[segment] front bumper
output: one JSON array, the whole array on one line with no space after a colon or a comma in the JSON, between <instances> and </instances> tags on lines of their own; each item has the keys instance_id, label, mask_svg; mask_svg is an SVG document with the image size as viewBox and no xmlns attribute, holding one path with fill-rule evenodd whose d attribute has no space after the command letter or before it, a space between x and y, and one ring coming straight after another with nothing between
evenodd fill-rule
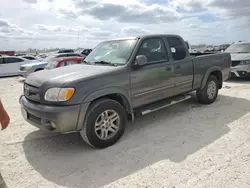
<instances>
[{"instance_id":1,"label":"front bumper","mask_svg":"<svg viewBox=\"0 0 250 188\"><path fill-rule=\"evenodd\" d=\"M78 129L78 118L80 111L81 107L80 103L79 105L67 106L53 106L34 103L27 100L25 96L21 96L19 100L21 107L22 114L26 121L31 124L41 129L46 129L44 130L59 132L64 133L77 131Z\"/></svg>"},{"instance_id":2,"label":"front bumper","mask_svg":"<svg viewBox=\"0 0 250 188\"><path fill-rule=\"evenodd\" d=\"M250 65L237 65L239 66L231 67L231 75L238 77L241 77L250 76Z\"/></svg>"},{"instance_id":3,"label":"front bumper","mask_svg":"<svg viewBox=\"0 0 250 188\"><path fill-rule=\"evenodd\" d=\"M30 74L26 71L23 71L19 70L18 75L23 77L26 78L28 78L26 77Z\"/></svg>"}]
</instances>

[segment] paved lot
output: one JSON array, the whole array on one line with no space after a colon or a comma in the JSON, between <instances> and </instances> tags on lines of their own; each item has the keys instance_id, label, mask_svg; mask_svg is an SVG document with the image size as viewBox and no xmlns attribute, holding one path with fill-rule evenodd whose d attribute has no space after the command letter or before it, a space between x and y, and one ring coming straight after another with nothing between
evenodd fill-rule
<instances>
[{"instance_id":1,"label":"paved lot","mask_svg":"<svg viewBox=\"0 0 250 188\"><path fill-rule=\"evenodd\" d=\"M56 187L83 188L106 187L124 187L129 188L138 187L159 188L165 187L169 188L190 187L224 187L228 188L243 187L250 187L250 81L234 80L225 83L217 101L213 104L208 106L200 105L193 99L143 117L137 118L135 122L129 125L125 136L115 146L102 150L94 150L84 143L78 134L62 135L40 131L27 123L22 119L18 102L18 98L22 91L22 85L19 78L0 78L0 95L11 117L11 124L7 130L0 132L0 165L2 174L10 188Z\"/></svg>"}]
</instances>

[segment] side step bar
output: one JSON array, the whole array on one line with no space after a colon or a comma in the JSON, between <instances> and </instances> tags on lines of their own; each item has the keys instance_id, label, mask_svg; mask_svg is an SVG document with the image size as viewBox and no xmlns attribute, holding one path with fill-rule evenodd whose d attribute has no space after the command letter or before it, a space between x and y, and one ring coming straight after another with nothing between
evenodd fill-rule
<instances>
[{"instance_id":1,"label":"side step bar","mask_svg":"<svg viewBox=\"0 0 250 188\"><path fill-rule=\"evenodd\" d=\"M187 95L182 95L175 97L174 97L167 99L151 104L147 106L142 107L135 110L135 116L139 116L148 114L155 111L159 110L172 105L182 102L191 98L193 97L189 94L185 94Z\"/></svg>"}]
</instances>

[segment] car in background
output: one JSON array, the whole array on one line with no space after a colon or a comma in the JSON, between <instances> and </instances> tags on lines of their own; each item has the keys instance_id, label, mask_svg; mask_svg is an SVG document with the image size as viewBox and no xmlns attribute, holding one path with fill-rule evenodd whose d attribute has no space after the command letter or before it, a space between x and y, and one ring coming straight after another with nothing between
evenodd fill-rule
<instances>
[{"instance_id":1,"label":"car in background","mask_svg":"<svg viewBox=\"0 0 250 188\"><path fill-rule=\"evenodd\" d=\"M84 58L82 57L68 57L66 58L62 58L54 59L54 60L49 62L46 66L45 69L48 70L61 67L77 64L83 64L84 62L83 63Z\"/></svg>"},{"instance_id":2,"label":"car in background","mask_svg":"<svg viewBox=\"0 0 250 188\"><path fill-rule=\"evenodd\" d=\"M89 55L92 51L92 49L79 49L74 52L77 53L84 55L85 57Z\"/></svg>"},{"instance_id":3,"label":"car in background","mask_svg":"<svg viewBox=\"0 0 250 188\"><path fill-rule=\"evenodd\" d=\"M26 56L22 56L22 58L30 60L37 60L39 59L35 57L30 55L24 55Z\"/></svg>"},{"instance_id":4,"label":"car in background","mask_svg":"<svg viewBox=\"0 0 250 188\"><path fill-rule=\"evenodd\" d=\"M61 50L60 50L56 53L74 53L74 50L72 49L63 49Z\"/></svg>"},{"instance_id":5,"label":"car in background","mask_svg":"<svg viewBox=\"0 0 250 188\"><path fill-rule=\"evenodd\" d=\"M15 54L15 56L25 56L27 54L23 53L19 53Z\"/></svg>"},{"instance_id":6,"label":"car in background","mask_svg":"<svg viewBox=\"0 0 250 188\"><path fill-rule=\"evenodd\" d=\"M249 77L250 75L250 42L237 42L239 43L234 43L228 47L225 51L231 54L232 63L231 72L231 76L234 77Z\"/></svg>"},{"instance_id":7,"label":"car in background","mask_svg":"<svg viewBox=\"0 0 250 188\"><path fill-rule=\"evenodd\" d=\"M20 67L18 75L23 77L25 78L30 74L39 71L43 70L47 64L57 58L64 57L82 57L82 55L81 54L71 53L60 53L58 54L52 54L47 57L41 61L39 63L39 61L37 62L25 64L21 66Z\"/></svg>"},{"instance_id":8,"label":"car in background","mask_svg":"<svg viewBox=\"0 0 250 188\"><path fill-rule=\"evenodd\" d=\"M49 54L43 53L44 54L40 54L36 56L38 59L42 60L49 56Z\"/></svg>"},{"instance_id":9,"label":"car in background","mask_svg":"<svg viewBox=\"0 0 250 188\"><path fill-rule=\"evenodd\" d=\"M18 75L19 71L19 67L24 64L31 63L32 61L21 57L11 56L1 56L0 59L0 77L5 76L14 76Z\"/></svg>"}]
</instances>

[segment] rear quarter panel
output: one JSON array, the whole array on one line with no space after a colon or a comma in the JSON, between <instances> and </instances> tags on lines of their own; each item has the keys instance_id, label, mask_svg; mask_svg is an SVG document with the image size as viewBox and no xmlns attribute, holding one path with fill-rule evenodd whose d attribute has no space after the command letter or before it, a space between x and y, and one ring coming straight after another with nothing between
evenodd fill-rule
<instances>
[{"instance_id":1,"label":"rear quarter panel","mask_svg":"<svg viewBox=\"0 0 250 188\"><path fill-rule=\"evenodd\" d=\"M212 54L195 57L193 57L194 67L194 80L193 85L194 89L199 89L204 87L204 84L209 76L211 72L216 71L216 70L221 71L223 81L229 78L230 76L231 57L229 53L219 53L217 54Z\"/></svg>"}]
</instances>

